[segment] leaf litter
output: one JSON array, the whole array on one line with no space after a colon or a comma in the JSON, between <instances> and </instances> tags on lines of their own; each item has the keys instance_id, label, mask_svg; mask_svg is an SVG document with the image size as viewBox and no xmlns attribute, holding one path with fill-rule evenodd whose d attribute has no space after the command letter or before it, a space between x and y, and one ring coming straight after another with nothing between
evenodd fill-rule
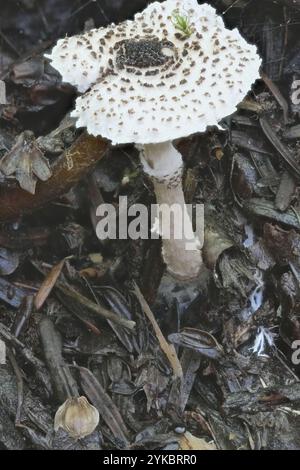
<instances>
[{"instance_id":1,"label":"leaf litter","mask_svg":"<svg viewBox=\"0 0 300 470\"><path fill-rule=\"evenodd\" d=\"M288 0L277 2L209 2L220 9L228 26L238 27L246 38L257 44L264 59L263 77L232 118L224 121L225 133L215 130L178 142L186 163L185 186L188 202L205 202L206 226L204 251L207 268L203 272L198 286L179 285L166 277L160 254L160 241L99 241L95 234L96 221L94 211L100 202L111 202L118 206L118 195L128 195L130 202L155 203L151 186L143 179L133 146L112 150L107 143L76 130L68 115L75 93L43 59L43 54L60 36L81 32L91 17L96 27L127 18L147 4L145 0L115 2L79 2L79 9L70 0L39 2L40 8L30 8L24 0L22 14L13 8L13 2L4 1L0 20L1 82L5 83L5 97L0 104L0 347L2 352L0 370L0 443L3 448L59 449L299 449L299 365L293 362L294 342L299 340L300 261L299 248L300 211L299 190L299 105L295 104L293 83L300 79L297 25L300 20L300 9ZM63 429L54 432L53 417L64 399L77 394L84 395L99 412L100 424L92 434L79 441L67 435Z\"/></svg>"}]
</instances>

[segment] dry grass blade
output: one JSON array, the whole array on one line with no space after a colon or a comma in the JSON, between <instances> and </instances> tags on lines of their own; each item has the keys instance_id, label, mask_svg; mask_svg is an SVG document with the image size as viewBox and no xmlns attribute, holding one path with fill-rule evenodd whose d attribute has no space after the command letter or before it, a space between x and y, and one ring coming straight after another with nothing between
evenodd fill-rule
<instances>
[{"instance_id":1,"label":"dry grass blade","mask_svg":"<svg viewBox=\"0 0 300 470\"><path fill-rule=\"evenodd\" d=\"M134 291L139 301L144 313L147 317L152 325L155 332L161 348L167 357L173 370L175 377L181 378L183 375L182 368L175 349L173 345L169 344L165 338L151 310L148 304L142 294L138 286L134 282Z\"/></svg>"},{"instance_id":2,"label":"dry grass blade","mask_svg":"<svg viewBox=\"0 0 300 470\"><path fill-rule=\"evenodd\" d=\"M41 285L39 290L35 297L35 299L34 303L37 310L39 310L47 299L55 285L59 277L64 266L65 260L64 258L62 261L61 261L52 268Z\"/></svg>"},{"instance_id":3,"label":"dry grass blade","mask_svg":"<svg viewBox=\"0 0 300 470\"><path fill-rule=\"evenodd\" d=\"M128 431L121 415L117 407L104 390L93 374L87 368L80 367L81 386L89 399L98 410L100 415L113 434L119 447L124 448L129 447L128 436L127 437Z\"/></svg>"}]
</instances>

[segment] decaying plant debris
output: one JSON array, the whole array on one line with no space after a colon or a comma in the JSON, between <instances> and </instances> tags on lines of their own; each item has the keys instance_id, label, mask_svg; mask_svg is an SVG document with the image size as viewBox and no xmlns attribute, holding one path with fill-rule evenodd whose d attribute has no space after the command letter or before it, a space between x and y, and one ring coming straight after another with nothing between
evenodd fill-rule
<instances>
[{"instance_id":1,"label":"decaying plant debris","mask_svg":"<svg viewBox=\"0 0 300 470\"><path fill-rule=\"evenodd\" d=\"M300 202L299 197L300 151L299 104L297 100L297 83L300 79L300 2L290 0L239 2L227 0L209 2L221 12L228 27L238 26L245 38L257 45L264 61L262 78L232 117L223 122L224 132L215 129L176 143L185 160L184 188L187 202L205 203L205 243L203 255L206 266L197 285L177 285L164 274L160 241L98 241L95 232L96 223L95 208L102 202L118 203L119 195L127 195L130 203L154 203L153 187L143 178L136 149L129 145L112 149L107 142L76 130L69 116L75 94L73 87L62 83L59 76L42 57L58 38L128 18L146 6L146 0L121 1L7 0L0 5L0 79L5 85L0 90L0 449L300 449L300 412L299 367L292 362L293 342L300 339ZM80 440L61 429L54 431L54 415L64 402L81 396L99 411L99 424L93 433ZM30 137L30 144L23 150L24 137ZM31 171L36 160L38 171Z\"/></svg>"}]
</instances>

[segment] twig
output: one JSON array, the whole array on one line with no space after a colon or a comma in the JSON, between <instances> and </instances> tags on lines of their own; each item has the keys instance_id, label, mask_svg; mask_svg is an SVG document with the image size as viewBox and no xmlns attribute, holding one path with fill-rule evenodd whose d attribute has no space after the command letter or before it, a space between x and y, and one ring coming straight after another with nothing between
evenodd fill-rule
<instances>
[{"instance_id":1,"label":"twig","mask_svg":"<svg viewBox=\"0 0 300 470\"><path fill-rule=\"evenodd\" d=\"M174 373L174 377L179 378L183 376L182 368L175 349L173 345L169 344L165 338L151 310L149 306L136 283L134 281L134 291L136 296L139 301L142 308L145 314L152 325L162 350L165 354L169 361Z\"/></svg>"},{"instance_id":2,"label":"twig","mask_svg":"<svg viewBox=\"0 0 300 470\"><path fill-rule=\"evenodd\" d=\"M61 283L57 283L56 288L65 295L72 298L75 301L79 303L84 307L94 313L103 317L108 320L110 320L128 329L133 330L135 326L135 322L120 317L111 311L95 303L86 297L69 287L64 287Z\"/></svg>"},{"instance_id":3,"label":"twig","mask_svg":"<svg viewBox=\"0 0 300 470\"><path fill-rule=\"evenodd\" d=\"M0 36L3 40L17 56L20 57L20 53L19 52L15 47L13 44L7 37L0 28Z\"/></svg>"},{"instance_id":4,"label":"twig","mask_svg":"<svg viewBox=\"0 0 300 470\"><path fill-rule=\"evenodd\" d=\"M25 297L25 302L24 309L22 309L21 316L22 317L18 318L14 326L14 334L16 338L18 338L25 324L28 320L31 315L33 307L33 296L31 295L27 295L29 296Z\"/></svg>"}]
</instances>

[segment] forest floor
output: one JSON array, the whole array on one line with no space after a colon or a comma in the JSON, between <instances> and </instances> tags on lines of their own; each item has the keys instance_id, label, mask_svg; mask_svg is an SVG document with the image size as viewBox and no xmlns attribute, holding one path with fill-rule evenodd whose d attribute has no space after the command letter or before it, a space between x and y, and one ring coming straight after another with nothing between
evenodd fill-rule
<instances>
[{"instance_id":1,"label":"forest floor","mask_svg":"<svg viewBox=\"0 0 300 470\"><path fill-rule=\"evenodd\" d=\"M300 299L300 195L298 186L300 173L300 0L219 0L207 2L217 8L229 28L238 27L249 42L256 44L263 59L262 77L234 115L222 123L224 131L214 129L178 142L185 161L184 187L187 202L205 204L205 271L196 284L178 284L165 274L160 240L99 240L96 235L96 209L101 202L111 202L118 208L119 196L127 196L130 203L137 202L149 205L155 202L152 186L142 174L136 149L132 146L114 148L77 130L69 116L76 94L75 89L65 84L43 56L59 38L129 18L148 4L147 0L2 0L0 7L0 159L12 151L24 156L24 164L8 177L0 172L0 362L0 449L194 449L198 448L239 449L300 449L300 385L299 381ZM63 429L54 432L54 415L65 399L79 394L85 396L100 412L100 424L92 434L81 440L72 439ZM52 177L46 182L37 181L28 171L25 160L35 158L41 173L45 157L50 163ZM21 189L19 183L33 185L34 196ZM66 160L73 163L66 171Z\"/></svg>"}]
</instances>

